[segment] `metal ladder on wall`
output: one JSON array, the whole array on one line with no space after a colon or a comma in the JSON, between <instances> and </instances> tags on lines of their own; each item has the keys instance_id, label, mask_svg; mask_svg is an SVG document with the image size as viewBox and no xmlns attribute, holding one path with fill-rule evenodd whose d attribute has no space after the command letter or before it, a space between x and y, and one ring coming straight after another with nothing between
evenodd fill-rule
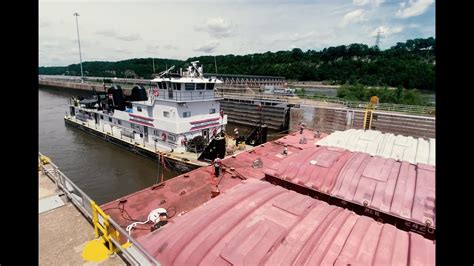
<instances>
[{"instance_id":1,"label":"metal ladder on wall","mask_svg":"<svg viewBox=\"0 0 474 266\"><path fill-rule=\"evenodd\" d=\"M374 114L374 110L376 106L377 106L379 102L379 98L376 96L372 96L369 103L366 108L364 114L363 124L363 128L364 130L368 130L372 129L372 123Z\"/></svg>"}]
</instances>

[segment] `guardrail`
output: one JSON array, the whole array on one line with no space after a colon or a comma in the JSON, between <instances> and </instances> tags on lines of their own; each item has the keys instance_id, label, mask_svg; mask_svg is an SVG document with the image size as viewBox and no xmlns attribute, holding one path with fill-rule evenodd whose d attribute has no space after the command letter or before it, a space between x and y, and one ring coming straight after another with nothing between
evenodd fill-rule
<instances>
[{"instance_id":1,"label":"guardrail","mask_svg":"<svg viewBox=\"0 0 474 266\"><path fill-rule=\"evenodd\" d=\"M399 112L404 113L418 114L422 114L435 115L436 108L432 106L407 105L399 104L385 103L381 103L377 105L376 110L383 111ZM358 109L363 109L367 108L368 102L356 101L351 101L345 100L341 98L331 96L319 95L312 96L298 96L299 98L307 100L321 100L334 103L342 104L349 108Z\"/></svg>"},{"instance_id":2,"label":"guardrail","mask_svg":"<svg viewBox=\"0 0 474 266\"><path fill-rule=\"evenodd\" d=\"M46 175L55 183L57 188L62 190L70 201L92 222L93 214L92 206L93 202L89 196L85 193L67 177L64 173L59 170L59 167L50 161L46 164L43 164L41 158L45 156L39 153L40 170ZM116 248L121 251L127 261L133 265L160 265L146 250L115 221L109 217L108 221L114 228L121 235L133 245L134 249L142 259L138 258L136 254L132 254L129 250L129 248L124 248L116 239L112 238L111 239ZM52 169L48 169L47 165L50 165Z\"/></svg>"}]
</instances>

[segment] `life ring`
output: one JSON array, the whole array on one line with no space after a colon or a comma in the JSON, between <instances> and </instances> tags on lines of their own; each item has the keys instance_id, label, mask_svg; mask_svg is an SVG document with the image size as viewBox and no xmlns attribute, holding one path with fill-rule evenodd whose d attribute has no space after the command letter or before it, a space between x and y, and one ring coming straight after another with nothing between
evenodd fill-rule
<instances>
[{"instance_id":1,"label":"life ring","mask_svg":"<svg viewBox=\"0 0 474 266\"><path fill-rule=\"evenodd\" d=\"M164 133L162 133L161 138L162 141L166 141L166 134Z\"/></svg>"},{"instance_id":2,"label":"life ring","mask_svg":"<svg viewBox=\"0 0 474 266\"><path fill-rule=\"evenodd\" d=\"M212 131L212 135L214 138L217 134L217 130L215 127Z\"/></svg>"}]
</instances>

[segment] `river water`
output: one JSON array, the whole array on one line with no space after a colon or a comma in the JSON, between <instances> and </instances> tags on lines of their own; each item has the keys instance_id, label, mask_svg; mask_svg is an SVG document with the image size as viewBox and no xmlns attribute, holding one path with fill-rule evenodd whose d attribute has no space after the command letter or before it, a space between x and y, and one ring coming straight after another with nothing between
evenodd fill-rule
<instances>
[{"instance_id":1,"label":"river water","mask_svg":"<svg viewBox=\"0 0 474 266\"><path fill-rule=\"evenodd\" d=\"M158 171L158 164L148 159L116 146L72 127L66 126L63 119L68 109L68 99L73 96L89 96L89 92L75 91L64 89L52 89L39 87L39 151L52 159L55 164L77 185L94 200L100 204L108 202L153 185L157 181ZM234 127L238 127L241 135L247 134L250 128L241 125L229 124L226 127L227 132L233 132ZM164 178L169 179L179 174L175 172L165 171ZM270 131L268 139L274 139L282 135Z\"/></svg>"},{"instance_id":2,"label":"river water","mask_svg":"<svg viewBox=\"0 0 474 266\"><path fill-rule=\"evenodd\" d=\"M158 165L153 161L106 142L96 137L71 127L65 125L63 118L68 107L68 99L73 96L81 95L81 92L67 90L39 88L39 151L51 158L56 165L77 185L95 201L100 204L108 202L150 186L156 182L158 174ZM165 180L177 175L177 173L165 171Z\"/></svg>"}]
</instances>

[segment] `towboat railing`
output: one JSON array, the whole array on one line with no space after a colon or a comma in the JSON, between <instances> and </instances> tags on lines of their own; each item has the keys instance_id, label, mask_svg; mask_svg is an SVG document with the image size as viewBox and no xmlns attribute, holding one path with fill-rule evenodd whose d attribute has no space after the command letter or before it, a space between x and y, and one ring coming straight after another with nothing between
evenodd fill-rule
<instances>
[{"instance_id":1,"label":"towboat railing","mask_svg":"<svg viewBox=\"0 0 474 266\"><path fill-rule=\"evenodd\" d=\"M38 157L39 161L40 170L52 180L56 184L56 188L62 190L67 197L82 213L88 220L92 222L93 216L92 204L93 202L91 198L84 192L61 171L57 165L50 161L45 164L42 159L45 158L43 154L39 153ZM145 249L116 222L109 216L108 221L121 236L122 237L132 243L132 246L128 248L124 248L115 238L110 238L116 248L120 250L126 260L133 265L160 265Z\"/></svg>"}]
</instances>

